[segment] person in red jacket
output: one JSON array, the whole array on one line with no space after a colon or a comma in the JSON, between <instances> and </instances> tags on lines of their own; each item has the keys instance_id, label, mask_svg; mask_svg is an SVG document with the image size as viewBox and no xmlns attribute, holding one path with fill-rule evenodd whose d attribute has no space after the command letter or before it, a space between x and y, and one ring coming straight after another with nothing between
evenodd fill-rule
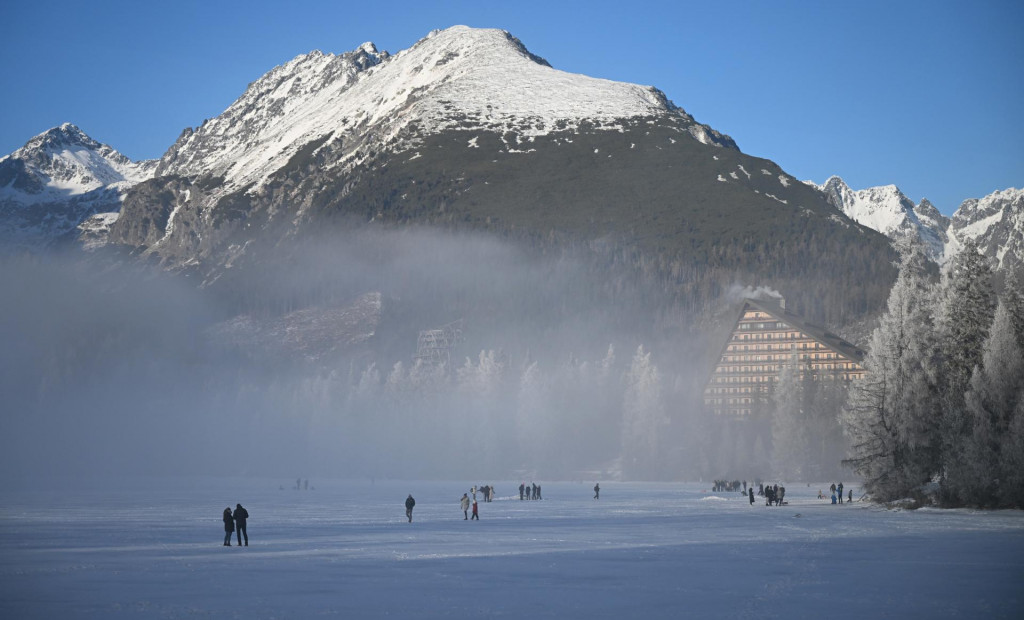
<instances>
[{"instance_id":1,"label":"person in red jacket","mask_svg":"<svg viewBox=\"0 0 1024 620\"><path fill-rule=\"evenodd\" d=\"M471 519L479 520L478 511L478 505L476 500L474 499L472 502L472 515Z\"/></svg>"}]
</instances>

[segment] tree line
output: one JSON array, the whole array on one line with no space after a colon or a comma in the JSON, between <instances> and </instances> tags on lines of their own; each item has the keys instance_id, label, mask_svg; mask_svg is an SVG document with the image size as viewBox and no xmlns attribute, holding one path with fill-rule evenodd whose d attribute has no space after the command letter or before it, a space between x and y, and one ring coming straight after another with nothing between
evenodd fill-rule
<instances>
[{"instance_id":1,"label":"tree line","mask_svg":"<svg viewBox=\"0 0 1024 620\"><path fill-rule=\"evenodd\" d=\"M997 274L975 244L970 241L936 279L920 246L903 247L898 276L879 324L872 333L865 362L866 375L853 384L841 420L852 447L846 463L864 479L865 488L880 502L915 496L932 496L943 504L993 507L1024 506L1024 298L1015 273ZM997 277L1004 277L1001 293L997 293Z\"/></svg>"}]
</instances>

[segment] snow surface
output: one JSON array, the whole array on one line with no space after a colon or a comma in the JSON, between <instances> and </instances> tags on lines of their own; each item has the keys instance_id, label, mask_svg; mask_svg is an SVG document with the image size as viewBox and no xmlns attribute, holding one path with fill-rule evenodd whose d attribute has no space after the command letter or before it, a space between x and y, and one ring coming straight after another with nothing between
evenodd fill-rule
<instances>
[{"instance_id":1,"label":"snow surface","mask_svg":"<svg viewBox=\"0 0 1024 620\"><path fill-rule=\"evenodd\" d=\"M464 521L457 500L473 485L493 482L312 481L313 491L294 490L294 480L214 479L107 481L103 487L72 484L27 490L8 481L0 514L0 618L306 618L310 617L709 618L1024 618L1024 513L1019 511L891 510L861 502L839 506L815 499L820 486L789 485L788 506L768 508L758 499L753 507L739 494L709 493L708 484L601 483L601 500L592 499L592 483L543 483L544 501L518 501L518 481L497 481L498 500L480 504L480 522ZM240 501L249 511L249 548L223 547L222 510ZM405 522L403 502L409 492L417 498L413 524Z\"/></svg>"}]
</instances>

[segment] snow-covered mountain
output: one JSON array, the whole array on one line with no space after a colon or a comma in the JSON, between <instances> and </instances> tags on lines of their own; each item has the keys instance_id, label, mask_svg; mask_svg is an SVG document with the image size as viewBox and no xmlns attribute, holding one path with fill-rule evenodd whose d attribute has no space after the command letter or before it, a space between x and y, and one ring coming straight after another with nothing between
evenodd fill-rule
<instances>
[{"instance_id":1,"label":"snow-covered mountain","mask_svg":"<svg viewBox=\"0 0 1024 620\"><path fill-rule=\"evenodd\" d=\"M1024 189L1009 189L995 192L979 199L970 199L963 202L952 217L950 227L950 241L947 246L947 255L952 256L959 250L965 240L970 239L974 240L986 255L994 259L999 266L1015 266L1019 269L1024 269Z\"/></svg>"},{"instance_id":2,"label":"snow-covered mountain","mask_svg":"<svg viewBox=\"0 0 1024 620\"><path fill-rule=\"evenodd\" d=\"M930 257L938 262L942 260L947 240L948 219L925 199L917 206L894 185L889 185L853 191L839 176L832 176L823 185L816 185L826 196L831 204L855 221L881 233L894 240L911 238L923 243Z\"/></svg>"},{"instance_id":3,"label":"snow-covered mountain","mask_svg":"<svg viewBox=\"0 0 1024 620\"><path fill-rule=\"evenodd\" d=\"M1001 267L1009 265L1019 267L1024 265L1024 190L1010 189L995 192L983 198L964 201L951 218L944 216L925 198L916 204L892 184L853 191L839 176L833 176L821 185L810 183L822 191L832 205L857 222L882 233L894 241L911 238L922 242L931 258L942 265L958 252L966 239L971 239Z\"/></svg>"},{"instance_id":4,"label":"snow-covered mountain","mask_svg":"<svg viewBox=\"0 0 1024 620\"><path fill-rule=\"evenodd\" d=\"M595 266L642 270L667 290L685 281L688 296L712 295L718 278L768 282L821 320L844 321L849 313L866 312L891 273L892 253L884 237L838 213L818 190L798 182L773 162L742 153L730 137L698 122L654 88L558 71L504 30L455 27L433 32L408 49L391 55L368 43L341 55L314 52L296 57L258 79L223 113L183 133L156 164L110 166L112 174L93 173L106 202L64 217L64 229L77 225L83 244L110 242L171 269L188 270L197 282L237 290L313 236L366 227L425 226L495 233L549 251L585 252ZM822 305L812 291L833 281L851 282ZM689 307L705 307L705 300L690 299ZM4 185L28 186L9 178Z\"/></svg>"},{"instance_id":5,"label":"snow-covered mountain","mask_svg":"<svg viewBox=\"0 0 1024 620\"><path fill-rule=\"evenodd\" d=\"M352 149L332 165L341 166L360 161L381 147L405 152L420 144L415 135L435 134L448 129L476 128L514 134L519 140L529 140L559 130L576 129L583 123L615 129L621 119L681 112L657 89L561 72L530 52L506 31L458 26L433 32L413 46L392 56L367 42L352 52L336 55L314 51L275 68L254 83L225 112L194 130L186 130L161 160L156 176L174 175L188 177L210 175L223 179L223 193L243 188L256 189L307 145L354 139L367 149ZM703 141L733 146L731 140L689 119L691 131ZM413 136L403 132L415 125Z\"/></svg>"},{"instance_id":6,"label":"snow-covered mountain","mask_svg":"<svg viewBox=\"0 0 1024 620\"><path fill-rule=\"evenodd\" d=\"M91 138L74 125L66 122L31 139L23 147L0 159L0 247L12 248L46 245L69 234L74 234L78 225L93 214L119 210L121 200L128 189L138 183L152 177L157 161L134 162L110 147Z\"/></svg>"}]
</instances>

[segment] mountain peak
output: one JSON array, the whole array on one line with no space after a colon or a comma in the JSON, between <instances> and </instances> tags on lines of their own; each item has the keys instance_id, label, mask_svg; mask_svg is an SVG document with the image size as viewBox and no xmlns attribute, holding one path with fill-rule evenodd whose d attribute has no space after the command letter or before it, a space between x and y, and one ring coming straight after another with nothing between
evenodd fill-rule
<instances>
[{"instance_id":1,"label":"mountain peak","mask_svg":"<svg viewBox=\"0 0 1024 620\"><path fill-rule=\"evenodd\" d=\"M299 56L259 78L225 112L182 137L163 157L156 175L195 176L206 173L225 179L224 191L258 187L308 145L328 145L330 140L344 144L375 143L368 151L414 149L419 137L452 129L491 131L528 140L557 131L571 131L583 125L598 129L620 129L623 119L673 116L685 121L691 135L703 143L736 148L731 139L695 122L655 88L558 71L505 30L456 26L434 31L409 48L391 55L369 42L339 56L318 52Z\"/></svg>"},{"instance_id":2,"label":"mountain peak","mask_svg":"<svg viewBox=\"0 0 1024 620\"><path fill-rule=\"evenodd\" d=\"M30 139L21 150L35 150L71 146L80 146L90 149L99 149L101 144L89 136L74 124L66 122L60 125L47 130Z\"/></svg>"}]
</instances>

